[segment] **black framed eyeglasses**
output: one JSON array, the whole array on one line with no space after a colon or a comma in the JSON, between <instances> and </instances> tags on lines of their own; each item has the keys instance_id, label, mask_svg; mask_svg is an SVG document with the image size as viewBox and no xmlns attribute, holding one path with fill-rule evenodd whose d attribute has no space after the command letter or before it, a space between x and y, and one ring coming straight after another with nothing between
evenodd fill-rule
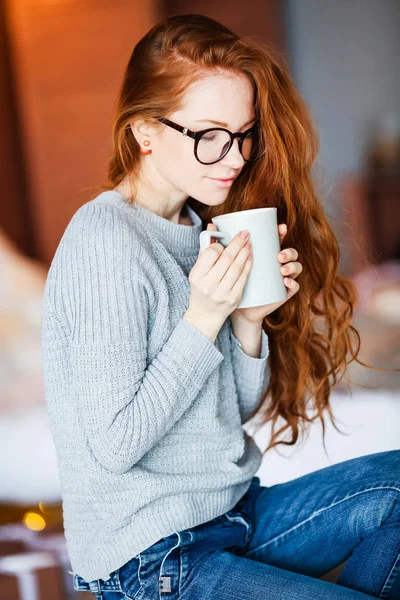
<instances>
[{"instance_id":1,"label":"black framed eyeglasses","mask_svg":"<svg viewBox=\"0 0 400 600\"><path fill-rule=\"evenodd\" d=\"M235 133L223 128L210 128L195 132L190 130L186 127L181 126L165 118L156 117L157 120L182 133L182 135L191 137L194 141L194 153L197 160L202 164L213 164L221 160L229 151L236 137L239 138L239 149L245 161L250 163L256 161L264 155L266 151L263 146L259 138L257 124L255 124L249 129L242 133L240 132Z\"/></svg>"}]
</instances>

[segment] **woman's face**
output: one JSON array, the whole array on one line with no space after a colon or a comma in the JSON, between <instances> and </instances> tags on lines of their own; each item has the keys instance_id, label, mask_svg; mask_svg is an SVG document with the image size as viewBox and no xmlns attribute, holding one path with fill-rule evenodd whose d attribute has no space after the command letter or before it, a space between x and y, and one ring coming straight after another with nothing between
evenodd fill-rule
<instances>
[{"instance_id":1,"label":"woman's face","mask_svg":"<svg viewBox=\"0 0 400 600\"><path fill-rule=\"evenodd\" d=\"M167 193L170 201L184 201L190 196L207 205L214 206L224 202L229 192L230 187L223 187L212 179L237 177L246 164L239 150L237 137L226 157L213 164L207 165L198 162L194 154L194 140L167 126L163 126L162 132L151 136L151 154L146 157L152 160L151 170L159 176L159 182ZM246 76L226 73L210 75L192 85L187 91L182 109L168 116L170 120L195 132L212 127L225 127L233 133L246 131L255 123L254 95L252 85Z\"/></svg>"}]
</instances>

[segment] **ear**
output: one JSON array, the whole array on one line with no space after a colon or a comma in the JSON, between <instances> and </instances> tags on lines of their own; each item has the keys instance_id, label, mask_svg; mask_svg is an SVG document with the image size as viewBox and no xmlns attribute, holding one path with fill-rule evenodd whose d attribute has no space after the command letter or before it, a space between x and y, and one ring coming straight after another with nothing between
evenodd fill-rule
<instances>
[{"instance_id":1,"label":"ear","mask_svg":"<svg viewBox=\"0 0 400 600\"><path fill-rule=\"evenodd\" d=\"M129 125L134 136L140 146L144 140L150 138L154 132L154 128L149 122L142 119L136 119L128 124Z\"/></svg>"}]
</instances>

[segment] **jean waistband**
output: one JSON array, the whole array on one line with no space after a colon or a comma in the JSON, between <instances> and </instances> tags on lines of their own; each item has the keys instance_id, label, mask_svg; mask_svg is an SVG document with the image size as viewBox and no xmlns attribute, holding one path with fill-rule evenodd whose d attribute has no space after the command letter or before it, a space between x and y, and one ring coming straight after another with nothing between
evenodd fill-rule
<instances>
[{"instance_id":1,"label":"jean waistband","mask_svg":"<svg viewBox=\"0 0 400 600\"><path fill-rule=\"evenodd\" d=\"M194 545L199 549L204 546L209 549L239 545L246 543L252 533L253 518L255 502L261 490L259 477L253 476L249 488L232 509L221 515L209 521L189 529L173 533L157 542L141 553L147 560L174 547ZM74 589L89 591L95 594L100 590L100 580L95 580L91 582L87 582L78 575L74 573ZM101 581L102 590L118 591L119 585L116 577L113 573L107 581Z\"/></svg>"},{"instance_id":2,"label":"jean waistband","mask_svg":"<svg viewBox=\"0 0 400 600\"><path fill-rule=\"evenodd\" d=\"M152 554L153 550L159 552L171 546L177 547L190 546L194 545L198 548L205 546L211 549L214 546L219 547L239 545L248 540L253 530L253 519L255 502L261 490L259 477L254 476L251 481L249 488L233 508L221 515L209 521L183 531L175 532L159 541L143 553L148 554Z\"/></svg>"}]
</instances>

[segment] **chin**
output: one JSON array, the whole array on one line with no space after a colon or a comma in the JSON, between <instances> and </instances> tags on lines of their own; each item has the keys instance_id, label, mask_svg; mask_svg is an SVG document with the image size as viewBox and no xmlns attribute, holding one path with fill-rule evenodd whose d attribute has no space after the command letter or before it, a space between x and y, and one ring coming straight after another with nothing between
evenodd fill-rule
<instances>
[{"instance_id":1,"label":"chin","mask_svg":"<svg viewBox=\"0 0 400 600\"><path fill-rule=\"evenodd\" d=\"M197 199L205 204L212 206L215 205L219 205L223 203L227 198L230 192L230 188L218 188L211 191L209 189L203 194L199 194Z\"/></svg>"},{"instance_id":2,"label":"chin","mask_svg":"<svg viewBox=\"0 0 400 600\"><path fill-rule=\"evenodd\" d=\"M224 203L226 199L226 195L222 198L221 199L221 194L218 194L218 198L216 199L211 198L209 194L204 200L200 198L196 198L196 200L197 200L203 204L209 206L218 206Z\"/></svg>"},{"instance_id":3,"label":"chin","mask_svg":"<svg viewBox=\"0 0 400 600\"><path fill-rule=\"evenodd\" d=\"M211 194L209 190L204 193L195 192L193 193L188 193L189 198L192 198L197 201L205 205L210 206L217 206L223 204L228 196L229 190L223 189Z\"/></svg>"},{"instance_id":4,"label":"chin","mask_svg":"<svg viewBox=\"0 0 400 600\"><path fill-rule=\"evenodd\" d=\"M213 204L218 205L223 204L226 200L229 194L229 190L221 190L220 192L215 194L216 200Z\"/></svg>"}]
</instances>

